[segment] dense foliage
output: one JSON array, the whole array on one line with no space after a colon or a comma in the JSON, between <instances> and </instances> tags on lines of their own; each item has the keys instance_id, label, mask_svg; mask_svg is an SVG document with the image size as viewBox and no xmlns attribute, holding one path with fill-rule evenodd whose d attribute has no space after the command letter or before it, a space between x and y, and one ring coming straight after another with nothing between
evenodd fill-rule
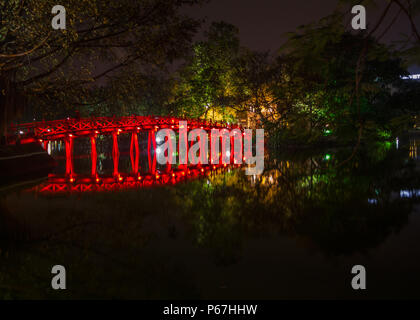
<instances>
[{"instance_id":1,"label":"dense foliage","mask_svg":"<svg viewBox=\"0 0 420 320\"><path fill-rule=\"evenodd\" d=\"M162 74L171 63L189 51L191 41L199 24L197 21L181 14L180 10L183 6L198 4L202 0L141 0L137 1L125 0L114 1L96 0L66 0L59 3L66 8L66 30L53 30L51 26L51 10L57 3L51 0L9 0L0 2L0 84L2 91L0 98L2 126L14 120L24 104L31 107L34 117L47 119L66 115L83 106L99 106L102 101L108 101L107 105L111 112L121 112L116 107L124 105L128 108L135 103L142 104L141 93L149 90L153 81L160 79ZM153 86L157 91L160 87Z\"/></svg>"},{"instance_id":2,"label":"dense foliage","mask_svg":"<svg viewBox=\"0 0 420 320\"><path fill-rule=\"evenodd\" d=\"M324 141L359 142L365 138L386 139L413 126L418 110L416 103L419 87L416 82L402 81L400 77L407 74L406 66L418 59L419 34L413 19L417 13L417 1L408 8L398 1L388 1L378 22L363 32L352 31L346 23L346 10L340 10L312 24L299 27L295 32L288 34L288 39L275 54L267 52L255 52L240 45L239 30L234 26L224 22L212 22L199 41L193 42L193 37L197 34L199 22L180 13L183 6L198 4L206 0L77 1L69 0L61 2L67 9L67 30L51 30L51 9L55 1L13 0L0 2L0 99L2 134L7 123L23 118L18 115L26 108L26 118L49 119L72 116L77 109L82 116L145 114L169 114L187 117L240 122L248 127L265 127L275 147L285 142L296 144ZM387 27L384 22L392 7L399 9L411 24L414 37L404 42L397 50L380 41L395 19ZM364 5L385 3L378 1L369 1ZM353 1L340 1L352 5Z\"/></svg>"}]
</instances>

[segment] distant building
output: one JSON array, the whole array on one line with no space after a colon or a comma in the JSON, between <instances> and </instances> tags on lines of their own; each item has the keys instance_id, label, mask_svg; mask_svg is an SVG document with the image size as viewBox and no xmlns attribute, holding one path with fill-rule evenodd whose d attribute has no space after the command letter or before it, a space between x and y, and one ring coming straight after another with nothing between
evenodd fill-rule
<instances>
[{"instance_id":1,"label":"distant building","mask_svg":"<svg viewBox=\"0 0 420 320\"><path fill-rule=\"evenodd\" d=\"M414 74L412 75L401 77L401 79L406 80L420 80L420 74Z\"/></svg>"},{"instance_id":2,"label":"distant building","mask_svg":"<svg viewBox=\"0 0 420 320\"><path fill-rule=\"evenodd\" d=\"M410 81L415 81L417 84L420 80L420 74L414 74L406 76L400 78L403 80ZM420 128L420 119L418 116L414 116L414 128L415 130L419 130ZM416 158L417 156L417 148L416 150ZM413 151L410 151L410 155L411 153Z\"/></svg>"}]
</instances>

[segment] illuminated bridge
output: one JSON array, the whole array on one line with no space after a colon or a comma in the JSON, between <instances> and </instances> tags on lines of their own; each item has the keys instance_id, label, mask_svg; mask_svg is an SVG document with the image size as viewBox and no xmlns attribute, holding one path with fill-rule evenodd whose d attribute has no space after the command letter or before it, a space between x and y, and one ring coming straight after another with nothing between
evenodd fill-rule
<instances>
[{"instance_id":1,"label":"illuminated bridge","mask_svg":"<svg viewBox=\"0 0 420 320\"><path fill-rule=\"evenodd\" d=\"M69 192L102 191L141 187L159 184L173 184L185 180L207 175L220 170L226 170L234 164L232 151L230 155L230 164L224 164L219 160L219 164L175 165L167 163L165 169L158 169L156 161L157 147L156 132L161 129L171 129L175 132L180 132L180 121L187 121L187 132L194 129L202 129L209 135L212 129L243 130L240 126L223 122L216 122L199 119L185 119L170 117L140 116L131 116L127 117L108 117L77 119L69 118L61 120L36 122L24 124L13 125L10 132L13 142L24 144L32 142L39 142L45 150L49 149L50 144L57 141L63 142L65 147L65 174L50 174L47 182L37 187L39 192ZM98 137L106 135L112 137L112 157L113 167L112 174L105 175L98 173L98 162L97 141ZM90 142L90 174L78 174L74 168L74 158L73 149L77 138L87 138ZM119 137L130 135L129 155L131 166L129 172L120 172L119 167L120 158ZM147 169L140 166L140 156L147 156ZM139 134L147 135L147 146L139 142ZM233 151L233 137L230 137L230 145Z\"/></svg>"}]
</instances>

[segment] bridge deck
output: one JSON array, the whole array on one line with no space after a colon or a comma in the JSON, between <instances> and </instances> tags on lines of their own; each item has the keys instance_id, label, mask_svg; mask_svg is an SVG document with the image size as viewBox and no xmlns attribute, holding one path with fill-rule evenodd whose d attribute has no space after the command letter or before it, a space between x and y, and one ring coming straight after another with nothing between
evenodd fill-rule
<instances>
[{"instance_id":1,"label":"bridge deck","mask_svg":"<svg viewBox=\"0 0 420 320\"><path fill-rule=\"evenodd\" d=\"M143 131L163 129L167 128L176 130L179 129L179 121L186 121L189 129L201 128L205 130L218 129L230 129L241 128L237 125L229 125L229 123L208 121L201 119L186 119L170 117L142 116L131 116L127 117L108 117L86 118L77 119L73 118L69 118L61 120L35 122L23 124L12 125L10 129L10 135L13 136L19 135L23 137L31 137L36 139L49 140L58 140L64 138L69 135L80 136L89 136L95 134L111 134L116 131L123 132Z\"/></svg>"}]
</instances>

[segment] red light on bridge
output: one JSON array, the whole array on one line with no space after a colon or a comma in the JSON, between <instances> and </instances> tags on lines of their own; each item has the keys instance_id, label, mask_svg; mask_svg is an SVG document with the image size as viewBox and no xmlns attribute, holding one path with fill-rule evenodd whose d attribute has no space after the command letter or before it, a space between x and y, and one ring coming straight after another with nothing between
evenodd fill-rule
<instances>
[{"instance_id":1,"label":"red light on bridge","mask_svg":"<svg viewBox=\"0 0 420 320\"><path fill-rule=\"evenodd\" d=\"M75 180L75 179L71 177L69 180L72 184Z\"/></svg>"},{"instance_id":2,"label":"red light on bridge","mask_svg":"<svg viewBox=\"0 0 420 320\"><path fill-rule=\"evenodd\" d=\"M172 177L175 177L175 173L172 173Z\"/></svg>"},{"instance_id":3,"label":"red light on bridge","mask_svg":"<svg viewBox=\"0 0 420 320\"><path fill-rule=\"evenodd\" d=\"M121 181L123 180L123 177L119 176L118 180Z\"/></svg>"},{"instance_id":4,"label":"red light on bridge","mask_svg":"<svg viewBox=\"0 0 420 320\"><path fill-rule=\"evenodd\" d=\"M161 177L158 175L156 175L156 179L159 179Z\"/></svg>"},{"instance_id":5,"label":"red light on bridge","mask_svg":"<svg viewBox=\"0 0 420 320\"><path fill-rule=\"evenodd\" d=\"M73 137L73 135L71 134L67 135L70 137Z\"/></svg>"},{"instance_id":6,"label":"red light on bridge","mask_svg":"<svg viewBox=\"0 0 420 320\"><path fill-rule=\"evenodd\" d=\"M96 178L96 179L97 184L100 180L99 178Z\"/></svg>"},{"instance_id":7,"label":"red light on bridge","mask_svg":"<svg viewBox=\"0 0 420 320\"><path fill-rule=\"evenodd\" d=\"M136 178L140 181L142 178L143 177L139 176Z\"/></svg>"}]
</instances>

